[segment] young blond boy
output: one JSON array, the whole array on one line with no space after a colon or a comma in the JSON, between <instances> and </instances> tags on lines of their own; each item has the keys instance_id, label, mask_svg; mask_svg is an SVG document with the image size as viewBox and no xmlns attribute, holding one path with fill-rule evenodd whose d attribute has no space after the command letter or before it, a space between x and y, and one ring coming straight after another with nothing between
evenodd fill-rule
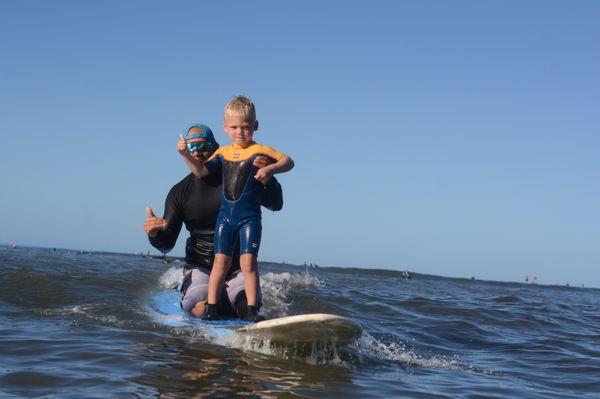
<instances>
[{"instance_id":1,"label":"young blond boy","mask_svg":"<svg viewBox=\"0 0 600 399\"><path fill-rule=\"evenodd\" d=\"M208 301L203 318L209 320L218 318L217 308L218 296L231 263L235 243L239 238L240 250L240 267L244 276L244 284L247 300L247 311L243 318L247 321L259 321L259 278L257 266L257 258L261 237L261 198L264 185L274 174L288 172L295 165L290 157L270 147L259 144L253 141L254 134L258 128L254 104L247 97L239 96L229 101L225 108L223 127L233 144L221 147L204 163L193 157L186 150L185 141L181 140L178 145L178 149L185 162L196 177L201 178L212 173L223 173L223 184L221 205L215 226L214 249L215 257L209 280ZM269 157L274 163L259 169L252 165L256 157Z\"/></svg>"}]
</instances>

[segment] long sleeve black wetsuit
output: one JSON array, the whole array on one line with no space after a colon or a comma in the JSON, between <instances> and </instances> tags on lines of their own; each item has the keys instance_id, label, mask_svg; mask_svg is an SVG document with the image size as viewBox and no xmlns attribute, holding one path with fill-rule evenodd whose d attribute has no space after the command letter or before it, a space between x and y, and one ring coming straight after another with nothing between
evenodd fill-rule
<instances>
[{"instance_id":1,"label":"long sleeve black wetsuit","mask_svg":"<svg viewBox=\"0 0 600 399\"><path fill-rule=\"evenodd\" d=\"M222 179L220 174L209 175L202 179L198 179L191 173L173 187L166 198L163 218L167 221L166 228L158 233L155 237L149 237L150 244L161 251L166 253L174 247L183 223L185 223L186 227L190 234L186 244L186 264L203 267L211 269L214 257L213 248L215 222L221 202L221 187ZM272 178L264 187L262 198L262 206L274 211L280 210L283 205L282 189L276 179ZM239 268L239 250L238 255L233 258L231 272Z\"/></svg>"}]
</instances>

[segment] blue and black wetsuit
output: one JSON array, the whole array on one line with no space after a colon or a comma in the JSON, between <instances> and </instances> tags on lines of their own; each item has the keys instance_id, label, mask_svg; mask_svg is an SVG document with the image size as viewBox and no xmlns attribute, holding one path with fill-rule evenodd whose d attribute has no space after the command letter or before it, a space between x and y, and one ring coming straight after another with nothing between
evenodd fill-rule
<instances>
[{"instance_id":1,"label":"blue and black wetsuit","mask_svg":"<svg viewBox=\"0 0 600 399\"><path fill-rule=\"evenodd\" d=\"M221 174L223 178L221 205L215 227L214 252L234 256L234 246L239 237L240 254L258 254L261 237L261 201L264 185L253 177L258 169L252 164L256 158L261 156L270 158L276 162L286 155L268 146L261 145L253 142L246 149L235 145L220 147L205 164L211 175Z\"/></svg>"}]
</instances>

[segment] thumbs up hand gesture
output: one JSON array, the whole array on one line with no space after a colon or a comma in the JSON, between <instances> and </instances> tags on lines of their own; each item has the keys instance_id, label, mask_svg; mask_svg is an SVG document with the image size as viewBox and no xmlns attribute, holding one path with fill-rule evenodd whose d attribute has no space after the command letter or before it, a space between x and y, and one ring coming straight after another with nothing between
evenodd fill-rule
<instances>
[{"instance_id":1,"label":"thumbs up hand gesture","mask_svg":"<svg viewBox=\"0 0 600 399\"><path fill-rule=\"evenodd\" d=\"M166 226L167 222L163 219L155 216L152 208L147 206L146 209L147 216L144 222L144 230L150 237L154 237L158 234L159 230L163 230Z\"/></svg>"},{"instance_id":2,"label":"thumbs up hand gesture","mask_svg":"<svg viewBox=\"0 0 600 399\"><path fill-rule=\"evenodd\" d=\"M177 151L178 151L180 155L184 156L187 155L187 151L185 138L184 138L183 134L179 134L179 139L177 147Z\"/></svg>"}]
</instances>

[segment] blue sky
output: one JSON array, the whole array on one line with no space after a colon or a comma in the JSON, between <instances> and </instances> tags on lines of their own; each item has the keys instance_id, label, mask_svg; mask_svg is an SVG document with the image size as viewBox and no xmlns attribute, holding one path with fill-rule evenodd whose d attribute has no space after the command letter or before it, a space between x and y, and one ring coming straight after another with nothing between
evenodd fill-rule
<instances>
[{"instance_id":1,"label":"blue sky","mask_svg":"<svg viewBox=\"0 0 600 399\"><path fill-rule=\"evenodd\" d=\"M245 94L255 101L261 126L255 138L293 156L297 168L281 177L286 201L282 213L265 213L260 259L324 265L405 269L438 275L516 281L535 274L542 284L567 283L600 287L600 51L600 3L588 1L539 1L285 2L273 1L224 3L128 1L84 2L5 1L0 4L0 166L4 183L0 200L0 243L125 252L151 250L142 229L146 203L161 213L167 191L188 172L176 151L177 136L193 121L209 124L222 144L227 142L221 127L223 105L234 95ZM183 255L184 235L172 254Z\"/></svg>"}]
</instances>

